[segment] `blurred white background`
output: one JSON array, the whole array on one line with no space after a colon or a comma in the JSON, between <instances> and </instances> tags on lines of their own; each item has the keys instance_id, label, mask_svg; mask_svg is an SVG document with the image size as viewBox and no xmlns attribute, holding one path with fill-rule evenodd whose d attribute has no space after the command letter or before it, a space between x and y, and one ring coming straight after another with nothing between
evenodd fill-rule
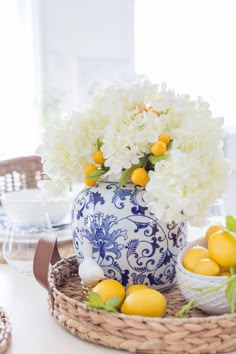
<instances>
[{"instance_id":1,"label":"blurred white background","mask_svg":"<svg viewBox=\"0 0 236 354\"><path fill-rule=\"evenodd\" d=\"M131 78L135 73L147 75L150 79L160 82L164 81L171 87L182 93L189 93L193 99L200 95L210 103L214 115L225 117L226 138L225 151L232 161L233 168L236 169L235 147L236 143L235 93L236 71L236 0L76 0L0 0L0 115L1 119L0 136L0 159L32 154L40 143L43 126L48 119L56 119L65 112L80 109L96 86L111 81ZM229 192L225 198L227 210L234 208L232 196L236 196L236 186L232 183ZM233 169L232 182L236 175Z\"/></svg>"}]
</instances>

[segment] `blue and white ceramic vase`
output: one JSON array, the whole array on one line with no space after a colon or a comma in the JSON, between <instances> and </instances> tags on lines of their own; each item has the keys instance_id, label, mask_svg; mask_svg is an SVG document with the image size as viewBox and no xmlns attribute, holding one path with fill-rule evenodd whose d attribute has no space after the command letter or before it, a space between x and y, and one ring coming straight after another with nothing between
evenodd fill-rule
<instances>
[{"instance_id":1,"label":"blue and white ceramic vase","mask_svg":"<svg viewBox=\"0 0 236 354\"><path fill-rule=\"evenodd\" d=\"M144 188L128 182L125 187L120 188L117 182L100 182L92 187L86 187L79 193L75 200L72 215L73 238L77 259L80 264L83 260L83 256L82 252L83 240L87 239L92 245L93 258L102 268L106 277L116 279L126 286L133 284L144 284L160 290L168 288L175 284L176 278L176 272L175 268L178 254L185 245L186 241L186 224L167 224L159 220L152 214L148 210L142 197L145 191Z\"/></svg>"}]
</instances>

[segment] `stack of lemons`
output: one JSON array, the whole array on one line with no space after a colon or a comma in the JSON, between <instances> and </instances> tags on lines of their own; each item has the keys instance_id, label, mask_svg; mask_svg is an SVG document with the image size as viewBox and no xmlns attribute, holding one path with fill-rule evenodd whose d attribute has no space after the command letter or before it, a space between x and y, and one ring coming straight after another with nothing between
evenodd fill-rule
<instances>
[{"instance_id":1,"label":"stack of lemons","mask_svg":"<svg viewBox=\"0 0 236 354\"><path fill-rule=\"evenodd\" d=\"M186 269L194 273L202 275L211 276L229 276L232 268L236 267L236 237L235 233L230 231L223 225L213 225L209 227L205 235L205 239L207 247L200 246L196 245L189 249L186 253L183 260L183 264Z\"/></svg>"},{"instance_id":2,"label":"stack of lemons","mask_svg":"<svg viewBox=\"0 0 236 354\"><path fill-rule=\"evenodd\" d=\"M132 285L125 291L124 287L117 281L112 279L105 279L98 283L92 290L95 293L99 294L104 304L108 303L110 299L119 298L119 301L116 307L122 313L130 315L135 315L151 317L160 317L164 316L167 306L167 301L163 294L158 291L141 284Z\"/></svg>"}]
</instances>

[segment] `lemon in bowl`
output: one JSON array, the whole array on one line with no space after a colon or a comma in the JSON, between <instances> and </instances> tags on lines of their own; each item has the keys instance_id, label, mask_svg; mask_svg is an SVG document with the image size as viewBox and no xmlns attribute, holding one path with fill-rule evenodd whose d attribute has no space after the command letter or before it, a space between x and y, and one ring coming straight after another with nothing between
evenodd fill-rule
<instances>
[{"instance_id":1,"label":"lemon in bowl","mask_svg":"<svg viewBox=\"0 0 236 354\"><path fill-rule=\"evenodd\" d=\"M226 291L228 276L230 274L228 269L223 268L216 260L211 257L212 253L205 237L202 237L191 243L181 251L177 259L177 263L176 270L178 286L180 291L186 300L190 301L196 299L194 302L196 307L209 314L214 315L218 315L230 312L230 307L226 298ZM208 257L198 259L190 272L184 265L186 265L186 257L194 247L201 248L205 248L208 252ZM206 270L204 275L199 269L201 264L206 262L205 266ZM227 251L224 256L227 258ZM221 248L224 250L221 243ZM224 282L226 286L223 286ZM214 234L210 237L212 238ZM212 267L214 271L212 272ZM207 257L207 253L205 252Z\"/></svg>"}]
</instances>

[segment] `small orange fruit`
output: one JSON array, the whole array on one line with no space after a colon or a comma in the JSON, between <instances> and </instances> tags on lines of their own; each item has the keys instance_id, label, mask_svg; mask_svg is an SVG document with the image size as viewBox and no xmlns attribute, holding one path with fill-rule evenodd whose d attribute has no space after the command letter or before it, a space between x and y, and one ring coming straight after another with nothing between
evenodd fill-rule
<instances>
[{"instance_id":1,"label":"small orange fruit","mask_svg":"<svg viewBox=\"0 0 236 354\"><path fill-rule=\"evenodd\" d=\"M164 154L167 150L167 148L166 144L162 141L158 141L154 143L151 148L151 152L156 156L160 156Z\"/></svg>"},{"instance_id":2,"label":"small orange fruit","mask_svg":"<svg viewBox=\"0 0 236 354\"><path fill-rule=\"evenodd\" d=\"M147 172L143 167L142 169L141 167L136 169L132 172L131 179L133 183L141 186L145 186L148 182L149 181L149 177Z\"/></svg>"},{"instance_id":3,"label":"small orange fruit","mask_svg":"<svg viewBox=\"0 0 236 354\"><path fill-rule=\"evenodd\" d=\"M84 183L88 186L94 186L96 183L96 181L93 181L86 178L84 178Z\"/></svg>"},{"instance_id":4,"label":"small orange fruit","mask_svg":"<svg viewBox=\"0 0 236 354\"><path fill-rule=\"evenodd\" d=\"M147 289L143 290L140 290L133 293L126 297L121 308L121 312L125 314L131 315L135 315L151 317L162 317L165 313L167 306L167 301L163 294L153 289Z\"/></svg>"},{"instance_id":5,"label":"small orange fruit","mask_svg":"<svg viewBox=\"0 0 236 354\"><path fill-rule=\"evenodd\" d=\"M92 172L98 169L95 165L87 165L85 166L83 171L85 176L86 176Z\"/></svg>"},{"instance_id":6,"label":"small orange fruit","mask_svg":"<svg viewBox=\"0 0 236 354\"><path fill-rule=\"evenodd\" d=\"M235 267L236 265L236 236L233 234L229 232L225 231L219 231L213 234L212 234L209 240L208 244L208 248L210 256L210 258L214 260L222 267L226 268Z\"/></svg>"},{"instance_id":7,"label":"small orange fruit","mask_svg":"<svg viewBox=\"0 0 236 354\"><path fill-rule=\"evenodd\" d=\"M120 301L117 307L118 308L120 307L125 297L125 290L123 286L117 281L113 279L105 279L98 283L92 290L94 292L98 293L101 297L103 301L103 302L105 305L107 301L115 297L120 297Z\"/></svg>"},{"instance_id":8,"label":"small orange fruit","mask_svg":"<svg viewBox=\"0 0 236 354\"><path fill-rule=\"evenodd\" d=\"M128 296L137 291L148 289L149 288L145 285L141 284L136 284L129 286L126 291L126 296Z\"/></svg>"},{"instance_id":9,"label":"small orange fruit","mask_svg":"<svg viewBox=\"0 0 236 354\"><path fill-rule=\"evenodd\" d=\"M161 134L160 135L158 139L158 140L164 142L167 146L169 144L170 140L170 136L167 134L163 134L165 133Z\"/></svg>"},{"instance_id":10,"label":"small orange fruit","mask_svg":"<svg viewBox=\"0 0 236 354\"><path fill-rule=\"evenodd\" d=\"M224 230L225 227L223 225L219 224L217 225L211 225L207 230L205 236L205 238L208 244L209 240L209 239L212 234L218 231Z\"/></svg>"},{"instance_id":11,"label":"small orange fruit","mask_svg":"<svg viewBox=\"0 0 236 354\"><path fill-rule=\"evenodd\" d=\"M214 260L207 258L202 258L204 259L200 259L198 263L195 265L194 269L194 273L202 275L211 276L215 276L219 275L220 271L220 267L219 266Z\"/></svg>"},{"instance_id":12,"label":"small orange fruit","mask_svg":"<svg viewBox=\"0 0 236 354\"><path fill-rule=\"evenodd\" d=\"M100 164L101 165L103 164L105 160L103 154L103 152L99 150L95 151L93 155L93 159L96 164Z\"/></svg>"},{"instance_id":13,"label":"small orange fruit","mask_svg":"<svg viewBox=\"0 0 236 354\"><path fill-rule=\"evenodd\" d=\"M200 246L197 245L188 250L185 255L183 262L184 267L188 270L192 272L194 271L194 269L195 265L200 261L198 260L205 258L209 258L209 253L207 249L207 248Z\"/></svg>"}]
</instances>

